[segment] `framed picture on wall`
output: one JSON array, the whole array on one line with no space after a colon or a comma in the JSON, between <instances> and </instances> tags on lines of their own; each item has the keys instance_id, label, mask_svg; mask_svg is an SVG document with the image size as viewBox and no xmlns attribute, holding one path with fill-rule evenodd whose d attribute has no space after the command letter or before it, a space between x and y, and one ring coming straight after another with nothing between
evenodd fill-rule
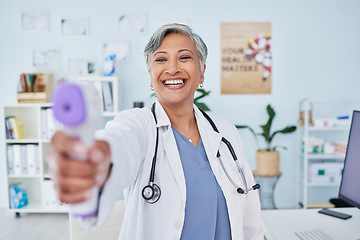
<instances>
[{"instance_id":1,"label":"framed picture on wall","mask_svg":"<svg viewBox=\"0 0 360 240\"><path fill-rule=\"evenodd\" d=\"M49 27L48 11L23 11L21 14L21 30L24 31L48 31Z\"/></svg>"},{"instance_id":2,"label":"framed picture on wall","mask_svg":"<svg viewBox=\"0 0 360 240\"><path fill-rule=\"evenodd\" d=\"M82 38L90 36L89 35L89 24L88 17L61 17L60 20L60 36L65 37L78 37Z\"/></svg>"},{"instance_id":3,"label":"framed picture on wall","mask_svg":"<svg viewBox=\"0 0 360 240\"><path fill-rule=\"evenodd\" d=\"M53 48L47 48L45 49L33 49L32 52L32 65L33 67L42 68L55 68L59 67L59 58L60 52L59 54L59 49Z\"/></svg>"},{"instance_id":4,"label":"framed picture on wall","mask_svg":"<svg viewBox=\"0 0 360 240\"><path fill-rule=\"evenodd\" d=\"M129 42L127 41L121 41L119 42L107 42L103 44L103 60L108 57L114 55L115 55L115 61L118 62L129 62L130 50Z\"/></svg>"},{"instance_id":5,"label":"framed picture on wall","mask_svg":"<svg viewBox=\"0 0 360 240\"><path fill-rule=\"evenodd\" d=\"M85 58L83 57L69 57L67 60L67 72L68 76L84 76L93 75L97 73L96 58L94 57Z\"/></svg>"},{"instance_id":6,"label":"framed picture on wall","mask_svg":"<svg viewBox=\"0 0 360 240\"><path fill-rule=\"evenodd\" d=\"M124 14L120 14L117 19L117 30L119 34L142 34L146 33L147 29L147 21L146 14L126 13Z\"/></svg>"}]
</instances>

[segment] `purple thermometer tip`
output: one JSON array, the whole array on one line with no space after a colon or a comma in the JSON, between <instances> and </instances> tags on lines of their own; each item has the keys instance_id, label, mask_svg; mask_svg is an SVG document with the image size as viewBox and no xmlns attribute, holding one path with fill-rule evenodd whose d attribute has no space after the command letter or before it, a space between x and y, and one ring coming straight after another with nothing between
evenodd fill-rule
<instances>
[{"instance_id":1,"label":"purple thermometer tip","mask_svg":"<svg viewBox=\"0 0 360 240\"><path fill-rule=\"evenodd\" d=\"M81 89L78 85L70 83L65 83L60 85L54 90L53 99L53 111L55 119L60 122L66 126L75 127L81 124L85 121L86 117L86 106L85 99L83 93Z\"/></svg>"}]
</instances>

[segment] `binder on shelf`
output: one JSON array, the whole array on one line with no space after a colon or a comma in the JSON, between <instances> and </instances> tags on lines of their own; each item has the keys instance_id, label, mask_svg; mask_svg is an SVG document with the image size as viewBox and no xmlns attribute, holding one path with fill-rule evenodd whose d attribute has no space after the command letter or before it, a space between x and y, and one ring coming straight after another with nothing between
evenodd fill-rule
<instances>
[{"instance_id":1,"label":"binder on shelf","mask_svg":"<svg viewBox=\"0 0 360 240\"><path fill-rule=\"evenodd\" d=\"M103 110L107 112L111 112L114 110L113 105L112 87L112 83L110 82L102 82L102 88L103 106Z\"/></svg>"},{"instance_id":2,"label":"binder on shelf","mask_svg":"<svg viewBox=\"0 0 360 240\"><path fill-rule=\"evenodd\" d=\"M58 124L56 123L54 118L53 115L53 110L52 108L48 108L46 109L47 121L47 138L45 139L50 139L58 128Z\"/></svg>"},{"instance_id":3,"label":"binder on shelf","mask_svg":"<svg viewBox=\"0 0 360 240\"><path fill-rule=\"evenodd\" d=\"M14 149L13 145L8 145L6 146L7 150L6 148L7 154L7 166L8 174L10 175L14 174Z\"/></svg>"},{"instance_id":4,"label":"binder on shelf","mask_svg":"<svg viewBox=\"0 0 360 240\"><path fill-rule=\"evenodd\" d=\"M100 98L101 102L103 102L103 98L102 83L99 81L93 81L92 83L95 87L96 88ZM102 104L102 111L106 110L104 108L104 104Z\"/></svg>"},{"instance_id":5,"label":"binder on shelf","mask_svg":"<svg viewBox=\"0 0 360 240\"><path fill-rule=\"evenodd\" d=\"M41 128L41 139L49 139L48 134L48 126L47 113L47 109L45 108L41 108L40 114Z\"/></svg>"},{"instance_id":6,"label":"binder on shelf","mask_svg":"<svg viewBox=\"0 0 360 240\"><path fill-rule=\"evenodd\" d=\"M35 173L36 175L40 175L41 171L40 153L39 146L39 145L35 145L34 147L34 151L35 155L34 154L35 164Z\"/></svg>"},{"instance_id":7,"label":"binder on shelf","mask_svg":"<svg viewBox=\"0 0 360 240\"><path fill-rule=\"evenodd\" d=\"M9 196L10 208L15 209L19 209L27 205L28 205L28 199L27 192L23 184L19 183L20 184L15 184L10 186L9 189Z\"/></svg>"},{"instance_id":8,"label":"binder on shelf","mask_svg":"<svg viewBox=\"0 0 360 240\"><path fill-rule=\"evenodd\" d=\"M41 166L40 161L39 144L7 144L7 148L8 174L16 176L33 176L40 175Z\"/></svg>"},{"instance_id":9,"label":"binder on shelf","mask_svg":"<svg viewBox=\"0 0 360 240\"><path fill-rule=\"evenodd\" d=\"M26 147L27 157L28 175L36 175L37 173L37 166L36 161L39 161L39 159L36 159L36 154L37 146L39 145L33 144L26 144L28 145L23 145Z\"/></svg>"},{"instance_id":10,"label":"binder on shelf","mask_svg":"<svg viewBox=\"0 0 360 240\"><path fill-rule=\"evenodd\" d=\"M14 175L21 175L21 145L19 144L14 144L12 145L13 147L14 165Z\"/></svg>"},{"instance_id":11,"label":"binder on shelf","mask_svg":"<svg viewBox=\"0 0 360 240\"><path fill-rule=\"evenodd\" d=\"M42 206L47 209L56 209L60 208L60 204L61 205L57 197L54 186L54 182L52 180L48 179L44 179L44 180L42 183L43 187L42 196Z\"/></svg>"},{"instance_id":12,"label":"binder on shelf","mask_svg":"<svg viewBox=\"0 0 360 240\"><path fill-rule=\"evenodd\" d=\"M23 175L27 175L29 174L28 169L28 158L27 149L27 145L20 145L20 149L21 153L20 152L21 162L21 174Z\"/></svg>"}]
</instances>

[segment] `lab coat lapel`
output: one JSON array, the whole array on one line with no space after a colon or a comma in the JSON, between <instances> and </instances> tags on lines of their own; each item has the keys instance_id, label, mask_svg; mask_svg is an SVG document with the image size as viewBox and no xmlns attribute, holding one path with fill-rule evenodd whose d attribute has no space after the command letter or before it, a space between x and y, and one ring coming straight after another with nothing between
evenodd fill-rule
<instances>
[{"instance_id":1,"label":"lab coat lapel","mask_svg":"<svg viewBox=\"0 0 360 240\"><path fill-rule=\"evenodd\" d=\"M214 130L208 121L198 109L194 106L195 111L195 115L197 119L200 133L207 156L211 166L213 172L218 182L222 186L223 192L225 186L228 186L229 180L226 176L224 171L217 156L217 152L219 151L221 142L223 135L214 131ZM224 158L225 153L221 153L222 159L226 169L228 173L231 177L233 179L237 182L241 181L238 173L231 166L231 162L234 160L229 161Z\"/></svg>"},{"instance_id":2,"label":"lab coat lapel","mask_svg":"<svg viewBox=\"0 0 360 240\"><path fill-rule=\"evenodd\" d=\"M181 161L176 142L176 141L172 130L170 126L167 131L163 133L162 138L163 138L164 148L166 156L166 158L168 161L172 172L175 178L180 191L184 203L185 203L186 195L186 184Z\"/></svg>"},{"instance_id":3,"label":"lab coat lapel","mask_svg":"<svg viewBox=\"0 0 360 240\"><path fill-rule=\"evenodd\" d=\"M194 105L195 114L197 121L200 134L205 150L213 171L216 176L219 176L219 172L221 171L220 167L221 167L218 161L217 157L217 153L219 149L221 142L222 135L219 133L215 132L208 121L203 115L198 108Z\"/></svg>"},{"instance_id":4,"label":"lab coat lapel","mask_svg":"<svg viewBox=\"0 0 360 240\"><path fill-rule=\"evenodd\" d=\"M164 150L172 172L181 193L182 199L185 204L186 197L186 184L181 161L179 153L174 135L172 130L170 121L165 111L161 105L157 100L156 103L156 110L155 110L157 118L158 124L157 122L157 127L161 128L162 127L166 130L161 134L159 136L164 147Z\"/></svg>"}]
</instances>

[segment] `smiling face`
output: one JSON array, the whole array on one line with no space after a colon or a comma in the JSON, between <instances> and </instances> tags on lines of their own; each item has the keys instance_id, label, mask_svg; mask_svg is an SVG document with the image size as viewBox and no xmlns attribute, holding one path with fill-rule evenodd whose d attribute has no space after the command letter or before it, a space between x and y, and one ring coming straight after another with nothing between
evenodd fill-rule
<instances>
[{"instance_id":1,"label":"smiling face","mask_svg":"<svg viewBox=\"0 0 360 240\"><path fill-rule=\"evenodd\" d=\"M184 104L192 104L194 99L194 94L200 82L202 84L204 80L205 64L203 70L201 70L199 59L194 42L187 36L175 33L171 33L164 38L158 49L150 55L149 62L149 71L151 78L151 83L154 88L160 103L164 106L178 106Z\"/></svg>"}]
</instances>

